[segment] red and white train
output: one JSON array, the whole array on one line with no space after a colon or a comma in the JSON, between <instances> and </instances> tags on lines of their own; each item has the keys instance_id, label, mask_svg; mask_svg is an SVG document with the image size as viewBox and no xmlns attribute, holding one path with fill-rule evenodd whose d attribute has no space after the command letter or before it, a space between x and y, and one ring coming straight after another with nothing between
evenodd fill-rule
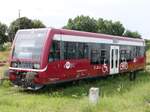
<instances>
[{"instance_id":1,"label":"red and white train","mask_svg":"<svg viewBox=\"0 0 150 112\"><path fill-rule=\"evenodd\" d=\"M58 83L68 81L76 80L84 78L102 76L106 76L120 73L129 72L133 73L136 71L141 70L145 68L146 57L145 52L145 43L143 39L136 39L124 37L115 36L103 34L85 32L69 30L61 29L46 28L42 29L31 29L19 30L16 35L13 43L11 56L10 57L9 78L14 85L22 86L22 87L30 89L39 89L45 85L50 84Z\"/></svg>"}]
</instances>

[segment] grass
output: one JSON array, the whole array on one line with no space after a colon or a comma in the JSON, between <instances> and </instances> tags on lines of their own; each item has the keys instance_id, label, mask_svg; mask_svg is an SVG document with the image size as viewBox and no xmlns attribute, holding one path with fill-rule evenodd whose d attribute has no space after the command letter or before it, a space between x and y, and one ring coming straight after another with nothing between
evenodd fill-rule
<instances>
[{"instance_id":1,"label":"grass","mask_svg":"<svg viewBox=\"0 0 150 112\"><path fill-rule=\"evenodd\" d=\"M57 85L51 85L42 90L34 92L32 91L28 91L20 89L10 86L11 85L9 81L5 81L3 85L0 86L0 112L150 112L150 73L142 71L137 74L137 79L134 81L129 81L128 76L128 75L115 76L111 76L106 79L102 78L91 80L92 79L81 81L79 81L74 84L75 83L68 83ZM100 88L100 97L99 102L97 105L93 105L88 102L88 94L90 87L96 87ZM147 53L147 56L150 57L149 53ZM0 69L1 72L5 67Z\"/></svg>"},{"instance_id":2,"label":"grass","mask_svg":"<svg viewBox=\"0 0 150 112\"><path fill-rule=\"evenodd\" d=\"M150 49L149 49L146 54L147 58L146 59L148 65L150 65Z\"/></svg>"},{"instance_id":3,"label":"grass","mask_svg":"<svg viewBox=\"0 0 150 112\"><path fill-rule=\"evenodd\" d=\"M0 61L8 61L8 59L10 51L6 50L8 51L2 51L4 52L0 51ZM6 66L1 66L0 69L0 77L1 77L3 73L7 68L8 70L8 64L4 65Z\"/></svg>"},{"instance_id":4,"label":"grass","mask_svg":"<svg viewBox=\"0 0 150 112\"><path fill-rule=\"evenodd\" d=\"M8 51L0 51L0 61L7 61L9 56L10 51L6 50Z\"/></svg>"},{"instance_id":5,"label":"grass","mask_svg":"<svg viewBox=\"0 0 150 112\"><path fill-rule=\"evenodd\" d=\"M149 112L150 110L150 88L149 90L150 84L150 76L148 72L144 73L145 72L139 72L138 76L136 81L129 81L127 75L121 76L112 77L108 77L107 80L105 79L90 80L80 81L76 84L69 83L61 85L56 85L50 86L46 88L43 90L35 92L29 91L27 91L9 86L9 82L5 82L0 88L0 108L1 112L56 112L109 112ZM100 89L100 101L96 106L92 105L88 102L88 91L91 86L92 88L92 86L101 88Z\"/></svg>"},{"instance_id":6,"label":"grass","mask_svg":"<svg viewBox=\"0 0 150 112\"><path fill-rule=\"evenodd\" d=\"M4 71L8 69L8 64L7 64L4 66L0 67L0 76L3 76L4 72Z\"/></svg>"}]
</instances>

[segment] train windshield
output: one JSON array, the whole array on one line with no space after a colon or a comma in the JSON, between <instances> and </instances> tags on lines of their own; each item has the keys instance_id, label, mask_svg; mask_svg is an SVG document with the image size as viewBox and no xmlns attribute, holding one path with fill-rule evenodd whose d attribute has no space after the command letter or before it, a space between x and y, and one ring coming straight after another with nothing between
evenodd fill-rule
<instances>
[{"instance_id":1,"label":"train windshield","mask_svg":"<svg viewBox=\"0 0 150 112\"><path fill-rule=\"evenodd\" d=\"M35 61L39 61L40 59L41 54L44 43L45 37L46 39L47 30L45 29L36 30L32 29L33 30L21 30L17 32L16 37L16 38L13 51L13 58L20 59L31 59Z\"/></svg>"}]
</instances>

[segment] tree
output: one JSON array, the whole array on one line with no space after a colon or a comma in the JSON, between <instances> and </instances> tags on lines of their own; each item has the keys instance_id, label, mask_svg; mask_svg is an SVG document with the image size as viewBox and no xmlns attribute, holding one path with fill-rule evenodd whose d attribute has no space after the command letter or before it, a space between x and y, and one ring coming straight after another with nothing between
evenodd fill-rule
<instances>
[{"instance_id":1,"label":"tree","mask_svg":"<svg viewBox=\"0 0 150 112\"><path fill-rule=\"evenodd\" d=\"M71 19L71 17L68 21L67 25L62 28L69 29L82 31L93 32L97 32L97 21L93 18L88 17L90 16L84 16L83 15L79 16L75 17L77 18Z\"/></svg>"},{"instance_id":2,"label":"tree","mask_svg":"<svg viewBox=\"0 0 150 112\"><path fill-rule=\"evenodd\" d=\"M103 33L108 34L122 36L123 34L125 29L123 25L118 21L117 21L113 23L112 21L104 20L101 18L100 17L97 21L98 31L99 33Z\"/></svg>"},{"instance_id":3,"label":"tree","mask_svg":"<svg viewBox=\"0 0 150 112\"><path fill-rule=\"evenodd\" d=\"M70 18L68 21L67 25L63 28L68 29L77 30L82 31L95 32L107 34L122 36L125 30L124 26L118 21L114 22L102 19L103 18L99 18L98 20L93 19L95 18L90 18L89 16L85 16L81 15L82 16L78 16L73 19Z\"/></svg>"},{"instance_id":4,"label":"tree","mask_svg":"<svg viewBox=\"0 0 150 112\"><path fill-rule=\"evenodd\" d=\"M46 26L39 20L32 20L32 28L45 28Z\"/></svg>"},{"instance_id":5,"label":"tree","mask_svg":"<svg viewBox=\"0 0 150 112\"><path fill-rule=\"evenodd\" d=\"M122 25L119 21L117 21L113 23L112 27L113 31L112 35L115 35L122 36L125 30L124 25L123 27L123 23Z\"/></svg>"},{"instance_id":6,"label":"tree","mask_svg":"<svg viewBox=\"0 0 150 112\"><path fill-rule=\"evenodd\" d=\"M145 38L146 50L146 51L150 49L150 40L146 39Z\"/></svg>"},{"instance_id":7,"label":"tree","mask_svg":"<svg viewBox=\"0 0 150 112\"><path fill-rule=\"evenodd\" d=\"M4 23L3 25L0 21L0 44L2 44L6 42L7 42L8 38L7 33L7 27Z\"/></svg>"},{"instance_id":8,"label":"tree","mask_svg":"<svg viewBox=\"0 0 150 112\"><path fill-rule=\"evenodd\" d=\"M131 30L126 30L124 34L123 35L123 36L128 37L137 38L141 38L141 34L140 36L139 32L135 31L136 32L129 31Z\"/></svg>"},{"instance_id":9,"label":"tree","mask_svg":"<svg viewBox=\"0 0 150 112\"><path fill-rule=\"evenodd\" d=\"M9 41L11 41L12 42L16 33L19 29L23 29L38 28L42 28L46 26L39 20L32 20L26 17L22 17L20 18L19 18L13 21L10 25L8 31L9 37Z\"/></svg>"},{"instance_id":10,"label":"tree","mask_svg":"<svg viewBox=\"0 0 150 112\"><path fill-rule=\"evenodd\" d=\"M18 30L19 29L27 29L32 28L32 20L27 18L28 17L22 17L17 19L11 23L8 30L9 40L10 41L12 42L16 33Z\"/></svg>"}]
</instances>

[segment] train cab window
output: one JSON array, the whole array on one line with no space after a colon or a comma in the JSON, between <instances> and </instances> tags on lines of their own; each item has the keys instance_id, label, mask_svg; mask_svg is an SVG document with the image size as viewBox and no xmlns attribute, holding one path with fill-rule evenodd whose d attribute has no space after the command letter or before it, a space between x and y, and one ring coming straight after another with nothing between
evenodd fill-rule
<instances>
[{"instance_id":1,"label":"train cab window","mask_svg":"<svg viewBox=\"0 0 150 112\"><path fill-rule=\"evenodd\" d=\"M49 62L53 61L60 60L60 41L55 41L55 39L52 43L50 50L49 57Z\"/></svg>"},{"instance_id":2,"label":"train cab window","mask_svg":"<svg viewBox=\"0 0 150 112\"><path fill-rule=\"evenodd\" d=\"M78 43L72 42L64 42L64 59L76 59L76 50L77 52L76 45Z\"/></svg>"}]
</instances>

